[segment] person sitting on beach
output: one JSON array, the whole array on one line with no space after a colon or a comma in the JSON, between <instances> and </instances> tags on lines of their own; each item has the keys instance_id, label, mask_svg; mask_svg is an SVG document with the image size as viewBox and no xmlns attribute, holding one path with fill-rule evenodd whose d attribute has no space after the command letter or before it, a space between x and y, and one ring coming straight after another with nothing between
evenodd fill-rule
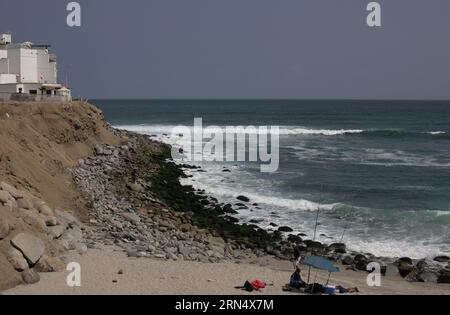
<instances>
[{"instance_id":1,"label":"person sitting on beach","mask_svg":"<svg viewBox=\"0 0 450 315\"><path fill-rule=\"evenodd\" d=\"M301 275L301 270L300 268L296 268L295 272L291 275L289 285L294 288L299 289L303 287L305 287L306 283L302 280Z\"/></svg>"}]
</instances>

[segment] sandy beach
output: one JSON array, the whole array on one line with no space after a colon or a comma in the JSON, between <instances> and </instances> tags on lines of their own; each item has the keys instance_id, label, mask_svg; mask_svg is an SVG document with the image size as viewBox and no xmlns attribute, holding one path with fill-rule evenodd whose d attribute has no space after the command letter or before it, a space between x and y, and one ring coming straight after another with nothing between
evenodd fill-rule
<instances>
[{"instance_id":1,"label":"sandy beach","mask_svg":"<svg viewBox=\"0 0 450 315\"><path fill-rule=\"evenodd\" d=\"M94 294L119 295L130 294L147 295L151 294L208 295L239 295L244 294L253 295L278 295L282 294L295 295L299 293L283 292L282 287L288 280L292 272L292 264L287 261L282 261L267 257L260 258L252 264L248 262L238 263L206 263L182 261L168 261L140 258L127 258L119 249L111 248L107 248L100 250L90 250L84 255L69 253L67 260L77 262L81 265L81 287L71 288L66 285L66 278L69 271L42 274L40 283L27 286L22 285L4 292L2 294L30 294L47 295L70 294ZM362 294L378 295L391 294L404 294L435 295L450 294L450 285L440 285L421 283L409 283L398 277L382 277L382 287L368 287L366 283L366 273L342 270L344 271L332 275L330 284L341 285L349 287L357 286ZM234 288L241 285L247 280L261 279L269 285L261 292L254 292L250 293ZM319 283L326 283L327 274L320 271L316 273L314 269L310 275ZM306 267L302 273L303 277L308 276Z\"/></svg>"}]
</instances>

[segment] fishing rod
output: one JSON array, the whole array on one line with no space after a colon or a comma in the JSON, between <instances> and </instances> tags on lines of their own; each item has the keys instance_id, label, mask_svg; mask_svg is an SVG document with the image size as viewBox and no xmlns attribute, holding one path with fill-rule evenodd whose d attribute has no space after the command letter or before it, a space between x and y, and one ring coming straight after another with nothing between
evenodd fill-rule
<instances>
[{"instance_id":1,"label":"fishing rod","mask_svg":"<svg viewBox=\"0 0 450 315\"><path fill-rule=\"evenodd\" d=\"M315 224L313 237L313 241L315 241L317 232L318 222L320 210L321 204L323 200L323 184L321 187L321 192L317 209L316 214ZM310 280L311 266L309 266L308 271L308 278L307 282L308 284Z\"/></svg>"},{"instance_id":2,"label":"fishing rod","mask_svg":"<svg viewBox=\"0 0 450 315\"><path fill-rule=\"evenodd\" d=\"M348 228L348 222L345 226L344 231L343 229L343 233L340 240L340 243L343 243L344 236Z\"/></svg>"}]
</instances>

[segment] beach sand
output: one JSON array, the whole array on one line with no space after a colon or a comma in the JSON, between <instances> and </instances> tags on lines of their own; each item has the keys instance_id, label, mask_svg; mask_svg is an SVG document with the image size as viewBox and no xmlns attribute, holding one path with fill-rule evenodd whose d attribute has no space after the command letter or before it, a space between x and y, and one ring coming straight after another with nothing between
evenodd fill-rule
<instances>
[{"instance_id":1,"label":"beach sand","mask_svg":"<svg viewBox=\"0 0 450 315\"><path fill-rule=\"evenodd\" d=\"M84 256L72 252L67 256L68 262L78 262L81 266L81 287L71 288L67 286L66 281L69 271L54 273L41 274L41 281L37 284L17 287L4 292L2 294L35 294L42 295L71 294L75 295L84 294L116 294L120 295L127 294L147 295L152 294L199 295L237 295L241 294L260 295L298 294L290 292L283 292L282 287L287 283L292 271L292 262L276 260L270 257L263 257L252 263L205 263L181 261L166 261L143 258L129 258L118 249L110 248L90 250ZM367 273L357 272L342 269L343 271L332 275L330 284L352 287L357 286L362 294L380 295L385 294L450 294L450 285L441 285L422 283L409 283L399 277L382 277L381 287L368 287L366 283ZM261 279L270 285L261 292L254 292L250 293L234 288L243 284L245 280ZM313 270L311 274L311 280L320 283L326 282L327 273ZM307 278L307 267L302 270L303 278Z\"/></svg>"}]
</instances>

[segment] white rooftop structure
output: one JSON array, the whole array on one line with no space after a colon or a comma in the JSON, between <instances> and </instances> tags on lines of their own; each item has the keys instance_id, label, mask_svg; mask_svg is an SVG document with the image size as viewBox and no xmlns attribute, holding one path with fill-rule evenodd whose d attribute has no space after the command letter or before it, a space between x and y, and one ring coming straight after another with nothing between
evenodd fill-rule
<instances>
[{"instance_id":1,"label":"white rooftop structure","mask_svg":"<svg viewBox=\"0 0 450 315\"><path fill-rule=\"evenodd\" d=\"M0 100L56 100L71 101L70 90L57 82L57 57L49 49L50 45L35 45L31 42L17 43L13 43L11 33L0 34Z\"/></svg>"}]
</instances>

